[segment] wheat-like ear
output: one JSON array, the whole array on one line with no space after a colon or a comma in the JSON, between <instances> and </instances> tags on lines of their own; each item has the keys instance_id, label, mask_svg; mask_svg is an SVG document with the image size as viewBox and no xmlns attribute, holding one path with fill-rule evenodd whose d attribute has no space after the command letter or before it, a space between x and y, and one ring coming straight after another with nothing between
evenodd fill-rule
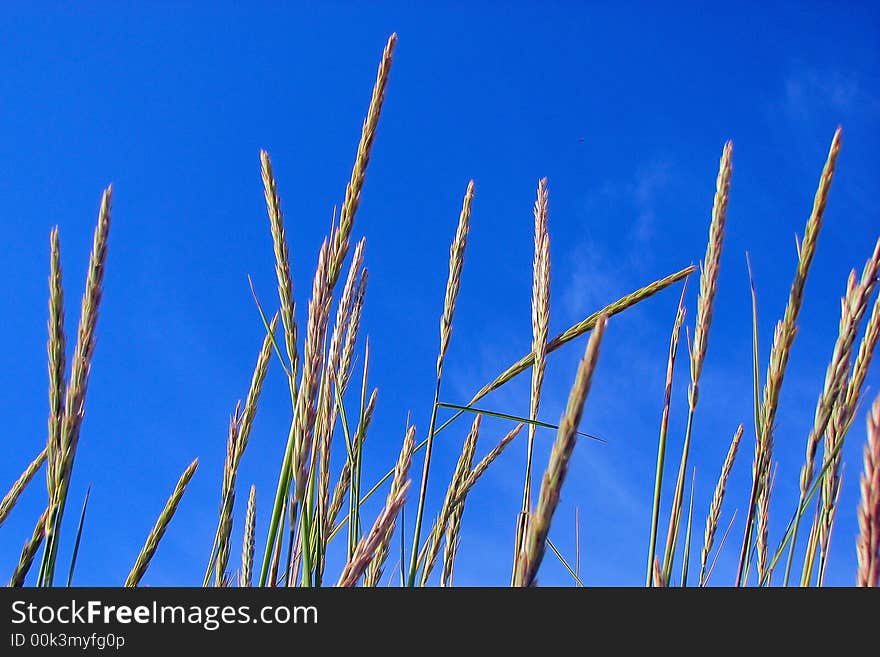
<instances>
[{"instance_id":1,"label":"wheat-like ear","mask_svg":"<svg viewBox=\"0 0 880 657\"><path fill-rule=\"evenodd\" d=\"M354 552L344 568L337 584L338 587L351 587L355 586L374 556L377 548L389 530L393 531L397 516L405 502L406 494L411 482L407 480L393 497L389 496L385 506L368 534L360 540Z\"/></svg>"},{"instance_id":2,"label":"wheat-like ear","mask_svg":"<svg viewBox=\"0 0 880 657\"><path fill-rule=\"evenodd\" d=\"M532 306L532 351L534 358L531 383L529 419L535 421L537 417L545 369L549 323L550 267L549 244L549 234L547 226L548 204L547 178L543 178L538 182L537 197L534 206L534 244ZM521 510L517 524L514 559L514 567L518 562L516 556L522 548L522 539L526 528L528 515L531 504L531 487L533 454L536 425L530 424L528 437L526 463Z\"/></svg>"},{"instance_id":3,"label":"wheat-like ear","mask_svg":"<svg viewBox=\"0 0 880 657\"><path fill-rule=\"evenodd\" d=\"M598 322L590 337L585 354L580 364L570 393L566 410L562 417L547 469L544 474L537 507L530 520L522 551L519 556L520 564L516 571L516 585L522 587L535 585L537 573L544 554L546 541L552 519L559 501L561 490L577 438L577 431L598 359L599 349L605 329L606 320L603 316Z\"/></svg>"},{"instance_id":4,"label":"wheat-like ear","mask_svg":"<svg viewBox=\"0 0 880 657\"><path fill-rule=\"evenodd\" d=\"M341 208L338 227L331 236L330 261L328 272L328 281L331 288L335 286L341 271L348 249L355 216L360 203L360 198L382 108L384 101L391 68L393 52L397 41L397 33L392 33L387 41L378 70L367 114L363 124L362 132L349 183L346 187L344 201Z\"/></svg>"},{"instance_id":5,"label":"wheat-like ear","mask_svg":"<svg viewBox=\"0 0 880 657\"><path fill-rule=\"evenodd\" d=\"M425 585L435 564L447 525L455 509L459 506L456 502L460 494L461 486L471 469L481 422L481 415L477 414L473 422L468 435L465 440L438 516L437 520L427 538L423 550L425 554L420 581L421 585Z\"/></svg>"},{"instance_id":6,"label":"wheat-like ear","mask_svg":"<svg viewBox=\"0 0 880 657\"><path fill-rule=\"evenodd\" d=\"M436 385L431 415L425 447L425 453L419 490L412 549L407 582L410 587L415 585L422 525L432 454L444 360L451 338L454 313L459 290L470 223L471 208L474 194L474 181L470 180L468 184L459 217L456 233L450 248L449 271L445 293L443 310L440 320L440 344L436 364Z\"/></svg>"},{"instance_id":7,"label":"wheat-like ear","mask_svg":"<svg viewBox=\"0 0 880 657\"><path fill-rule=\"evenodd\" d=\"M103 291L103 279L107 255L111 213L112 186L108 186L103 192L88 267L85 290L82 300L80 318L68 385L65 393L63 418L61 422L60 434L49 451L53 461L51 477L50 509L45 526L46 540L38 584L52 586L57 552L57 530L62 520L85 408L85 400L92 358L96 343L96 331L99 307ZM56 329L50 329L50 342L57 339ZM54 271L50 285L53 297L56 277ZM58 383L56 378L49 386L57 389ZM56 282L60 287L60 272ZM49 366L57 369L57 363ZM50 308L55 304L50 300Z\"/></svg>"},{"instance_id":8,"label":"wheat-like ear","mask_svg":"<svg viewBox=\"0 0 880 657\"><path fill-rule=\"evenodd\" d=\"M399 493L409 482L408 475L411 463L415 440L416 427L412 425L407 429L396 466L388 497L389 501L395 499ZM395 524L391 523L387 526L377 545L365 575L364 586L371 587L377 586L382 576L384 563L387 559L394 530Z\"/></svg>"},{"instance_id":9,"label":"wheat-like ear","mask_svg":"<svg viewBox=\"0 0 880 657\"><path fill-rule=\"evenodd\" d=\"M64 329L64 299L60 258L60 245L58 229L56 226L50 233L50 258L48 334L47 350L48 358L49 392L49 407L47 453L47 484L50 498L57 484L62 460L62 430L64 411L66 355L66 343Z\"/></svg>"},{"instance_id":10,"label":"wheat-like ear","mask_svg":"<svg viewBox=\"0 0 880 657\"><path fill-rule=\"evenodd\" d=\"M706 580L707 574L708 557L714 544L714 540L721 514L722 506L726 490L726 486L738 449L744 431L744 427L741 423L737 429L732 440L715 489L706 522L703 547L701 553L701 567L698 585L703 586Z\"/></svg>"},{"instance_id":11,"label":"wheat-like ear","mask_svg":"<svg viewBox=\"0 0 880 657\"><path fill-rule=\"evenodd\" d=\"M331 289L328 283L327 272L329 253L329 243L325 240L320 250L309 307L307 332L303 357L302 379L299 388L295 419L295 442L292 465L292 472L295 478L295 499L297 503L302 501L304 497L315 425L317 399L324 357L323 343L327 325L331 299Z\"/></svg>"},{"instance_id":12,"label":"wheat-like ear","mask_svg":"<svg viewBox=\"0 0 880 657\"><path fill-rule=\"evenodd\" d=\"M282 324L284 330L286 351L290 367L290 377L289 384L294 394L298 369L298 353L297 349L298 331L295 316L295 304L289 252L280 198L269 154L263 150L260 150L261 171L275 257L275 266Z\"/></svg>"},{"instance_id":13,"label":"wheat-like ear","mask_svg":"<svg viewBox=\"0 0 880 657\"><path fill-rule=\"evenodd\" d=\"M245 521L245 526L243 538L242 555L242 564L240 573L239 584L240 587L251 587L252 583L253 561L255 549L256 500L256 489L253 484L250 488Z\"/></svg>"},{"instance_id":14,"label":"wheat-like ear","mask_svg":"<svg viewBox=\"0 0 880 657\"><path fill-rule=\"evenodd\" d=\"M741 586L752 534L756 510L769 508L769 501L762 498L770 494L770 475L773 446L773 434L780 393L788 361L797 330L797 320L802 304L807 277L815 252L818 238L841 144L842 131L839 127L834 135L814 199L812 210L806 224L803 238L798 255L798 264L783 317L776 326L763 392L759 416L761 432L756 444L753 472L753 480L746 523L746 531L741 549L736 583ZM768 519L767 513L758 513L758 535L765 535L767 528L760 524Z\"/></svg>"},{"instance_id":15,"label":"wheat-like ear","mask_svg":"<svg viewBox=\"0 0 880 657\"><path fill-rule=\"evenodd\" d=\"M208 586L212 571L215 573L215 585L219 586L224 577L230 554L230 537L232 526L232 515L235 502L235 490L239 465L249 441L250 432L256 415L258 402L271 358L274 336L278 320L276 313L269 326L269 330L263 339L260 351L258 355L244 407L238 403L231 419L227 442L227 448L221 493L220 515L214 541L214 546L205 576L204 585Z\"/></svg>"},{"instance_id":16,"label":"wheat-like ear","mask_svg":"<svg viewBox=\"0 0 880 657\"><path fill-rule=\"evenodd\" d=\"M38 520L31 537L25 544L22 550L19 562L10 580L9 587L22 587L28 573L45 535L45 526L50 509L46 508Z\"/></svg>"},{"instance_id":17,"label":"wheat-like ear","mask_svg":"<svg viewBox=\"0 0 880 657\"><path fill-rule=\"evenodd\" d=\"M46 460L48 448L44 448L41 452L27 467L15 482L0 503L0 527L2 525L16 503L19 497L39 469Z\"/></svg>"},{"instance_id":18,"label":"wheat-like ear","mask_svg":"<svg viewBox=\"0 0 880 657\"><path fill-rule=\"evenodd\" d=\"M861 398L865 380L877 345L880 340L880 295L875 301L862 338L850 376L845 393L839 397L825 435L824 452L826 458L835 453L831 466L822 481L822 512L818 517L819 543L824 560L828 552L828 544L835 511L836 501L840 493L840 471L842 459L838 446L844 439L854 419Z\"/></svg>"},{"instance_id":19,"label":"wheat-like ear","mask_svg":"<svg viewBox=\"0 0 880 657\"><path fill-rule=\"evenodd\" d=\"M690 365L691 381L688 392L688 414L682 451L670 517L663 567L664 582L671 581L672 569L676 550L683 507L685 481L691 443L693 423L699 394L699 383L707 349L709 333L717 290L726 220L730 182L732 174L732 142L728 141L724 146L719 165L707 245L704 260L702 264L693 344L690 350Z\"/></svg>"},{"instance_id":20,"label":"wheat-like ear","mask_svg":"<svg viewBox=\"0 0 880 657\"><path fill-rule=\"evenodd\" d=\"M834 410L844 403L853 348L860 323L867 309L877 281L877 275L880 268L880 240L878 240L872 255L865 266L861 279L857 279L855 270L851 271L847 284L846 294L841 301L841 314L838 334L826 373L823 389L819 396L815 410L813 426L807 439L805 461L800 474L800 491L798 509L804 502L814 478L814 464L816 452L823 435L830 436L833 441L836 437L832 424ZM796 517L786 565L784 584L788 586L801 516L799 512Z\"/></svg>"},{"instance_id":21,"label":"wheat-like ear","mask_svg":"<svg viewBox=\"0 0 880 657\"><path fill-rule=\"evenodd\" d=\"M182 497L198 465L198 459L195 459L184 471L149 535L125 583L125 587L136 587L145 573L171 520L175 513Z\"/></svg>"},{"instance_id":22,"label":"wheat-like ear","mask_svg":"<svg viewBox=\"0 0 880 657\"><path fill-rule=\"evenodd\" d=\"M347 380L340 381L339 369L344 337L346 341L345 348L349 346L349 337L345 334L351 320L359 290L359 278L363 265L365 240L361 239L356 246L337 309L335 321L329 344L319 402L317 434L315 439L318 443L320 456L319 473L319 489L318 500L321 526L325 537L328 525L326 518L330 503L330 475L331 447L338 411L337 400L343 398ZM354 335L351 336L351 350L353 350L357 329L355 325ZM351 356L349 353L346 367L350 367ZM339 395L334 395L334 391L338 391Z\"/></svg>"}]
</instances>

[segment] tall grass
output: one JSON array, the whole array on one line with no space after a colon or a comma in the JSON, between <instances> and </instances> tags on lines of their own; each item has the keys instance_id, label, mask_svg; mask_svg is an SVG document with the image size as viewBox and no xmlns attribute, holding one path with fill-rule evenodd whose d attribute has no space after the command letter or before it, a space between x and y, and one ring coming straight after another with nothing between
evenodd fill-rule
<instances>
[{"instance_id":1,"label":"tall grass","mask_svg":"<svg viewBox=\"0 0 880 657\"><path fill-rule=\"evenodd\" d=\"M466 406L442 400L444 368L457 366L447 361L470 227L481 221L472 180L465 191L451 244L446 290L436 290L441 322L429 423L421 434L408 418L396 463L368 488L363 480L365 456L375 458L368 440L375 408L383 402L370 380L369 341L359 341L368 277L365 240L355 235L355 222L389 85L396 34L390 37L382 54L351 171L339 208L318 251L304 327L298 326L292 263L307 256L290 245L282 205L280 180L266 151L259 152L278 298L265 309L252 282L257 310L265 328L247 394L230 416L213 543L205 545L205 586L378 586L389 571L406 586L453 585L457 557L469 549L464 532L477 484L527 425L521 512L510 520L512 585L537 586L547 548L581 587L580 524L577 520L574 568L549 537L566 479L579 476L571 456L586 434L579 429L588 394L596 378L600 344L616 338L605 330L614 317L681 282L679 297L667 357L654 486L645 488L646 499L653 495L646 572L647 586L688 586L697 478L689 458L695 438L714 449L728 444L718 432L697 433L694 423L715 305L723 298L719 281L732 178L732 143L725 144L720 158L699 281L692 341L687 331L689 381L684 436L672 433L674 372L688 303L686 282L697 267L686 266L628 293L550 338L550 265L547 179L540 179L533 208L535 253L532 262L531 351L476 390ZM783 318L777 324L761 394L756 293L751 270L755 453L745 523L736 579L722 584L746 584L754 567L756 584L770 585L774 568L785 558L784 584L789 584L799 546L797 533L807 509L814 508L800 582L823 584L842 481L842 448L857 411L880 330L880 298L876 297L880 240L860 277L851 274L841 308L840 327L813 417L792 517L773 551L770 544L771 490L774 484L773 438L780 396L841 143L840 129L834 136L797 255L797 266ZM59 540L84 414L108 252L111 191L102 195L75 341L68 364L59 232L50 232L48 331L48 422L45 448L24 470L0 503L0 525L14 511L19 496L46 462L47 500L10 578L10 586L24 586L41 549L43 554L30 580L39 585L54 586ZM291 403L286 435L276 442L280 465L260 543L257 528L257 486L250 486L243 518L237 515L238 474L250 439L268 369L274 359L283 371ZM859 510L858 584L876 586L878 577L880 398L869 414ZM697 583L706 586L733 526L732 517L716 546L725 506L731 506L728 485L745 432L741 423L727 449L705 520ZM552 353L589 334L559 425L541 419L544 373ZM171 523L198 465L196 459L183 473L134 562L124 585L139 586L167 531L185 532ZM439 508L429 510L428 484L437 478L435 453L455 443L437 436L457 431L463 442ZM497 412L483 399L528 370L531 380L528 408L518 414ZM536 448L549 429L556 432L536 501L531 491ZM664 476L667 449L679 437L682 449L671 488ZM485 416L506 425L481 458ZM663 494L670 500L666 539L658 551L657 542ZM242 526L241 558L231 559L231 537L237 522ZM382 492L386 499L375 517L367 517L369 500ZM683 508L687 470L692 472L688 509ZM92 530L84 527L85 503L75 541ZM412 528L402 522L406 504L412 509ZM681 558L681 578L672 582L675 559ZM332 454L344 450L345 457L336 471ZM336 545L344 556L342 563L330 553ZM686 513L684 547L678 540ZM870 315L860 341L858 336L865 315ZM469 429L459 418L472 414ZM387 566L397 557L399 570ZM440 412L453 412L441 423Z\"/></svg>"}]
</instances>

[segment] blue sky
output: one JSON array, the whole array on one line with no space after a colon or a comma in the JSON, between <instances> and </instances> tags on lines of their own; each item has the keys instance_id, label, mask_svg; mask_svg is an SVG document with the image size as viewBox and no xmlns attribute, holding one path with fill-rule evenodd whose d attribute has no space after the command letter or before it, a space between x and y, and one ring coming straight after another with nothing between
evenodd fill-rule
<instances>
[{"instance_id":1,"label":"blue sky","mask_svg":"<svg viewBox=\"0 0 880 657\"><path fill-rule=\"evenodd\" d=\"M288 224L297 297L303 310L320 241L348 178L382 45L393 30L401 37L354 234L365 235L370 280L363 328L371 343L371 381L381 392L365 460L365 482L388 469L396 458L408 410L424 433L430 409L449 246L468 179L476 180L471 235L441 398L458 404L529 349L533 201L537 178L549 176L552 273L551 334L558 333L612 299L702 258L721 146L734 139L734 170L719 292L694 432L696 554L714 483L736 424L747 426L721 522L740 510L714 581L732 581L747 500L752 454L749 292L743 253L751 253L759 294L762 368L766 367L773 325L782 313L795 266L795 236L803 230L833 130L843 124L844 143L782 397L776 440L779 463L770 540L776 543L793 508L806 437L837 331L839 302L850 268L861 269L880 231L872 190L880 173L880 11L866 3L750 3L709 11L698 3L659 8L652 3L448 3L416 8L409 3L205 3L92 3L86 8L54 2L37 12L26 3L6 3L0 11L0 329L4 430L0 486L10 484L44 444L47 411L45 349L49 230L60 227L69 330L75 325L100 190L114 183L113 226L97 346L66 528L70 537L86 486L93 490L75 583L121 584L182 469L197 455L201 465L144 581L152 585L199 584L215 527L228 415L247 389L262 330L246 281L251 274L265 303L274 298L273 257L259 174L259 148L272 154ZM668 341L680 289L675 287L611 321L581 429L608 439L608 445L579 444L551 535L566 555L574 554L574 509L580 508L582 576L590 584L642 584ZM516 442L474 490L465 513L457 582L507 584L525 448ZM258 487L258 536L263 536L289 420L284 381L274 362L240 476L239 506L251 482ZM865 421L860 413L845 451L847 466L827 582L854 582L857 488ZM42 472L0 531L0 561L7 576L46 501ZM557 421L584 345L580 340L551 356L540 417ZM427 508L437 509L467 428L463 422L438 442ZM671 482L684 430L687 368L677 369L667 481ZM485 399L484 407L524 415L528 412L528 376ZM548 555L540 582L568 585L566 572ZM509 427L486 421L478 453L483 454ZM543 470L553 433L539 433L537 462ZM689 326L693 324L696 278L689 285ZM880 382L876 364L867 377L872 397ZM60 548L65 565L70 538Z\"/></svg>"}]
</instances>

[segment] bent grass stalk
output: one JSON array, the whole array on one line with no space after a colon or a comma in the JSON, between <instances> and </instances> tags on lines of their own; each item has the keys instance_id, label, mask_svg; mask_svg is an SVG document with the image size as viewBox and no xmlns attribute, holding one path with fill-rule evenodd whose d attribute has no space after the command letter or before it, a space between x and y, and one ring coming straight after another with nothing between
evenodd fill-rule
<instances>
[{"instance_id":1,"label":"bent grass stalk","mask_svg":"<svg viewBox=\"0 0 880 657\"><path fill-rule=\"evenodd\" d=\"M9 490L0 503L0 526L1 526L17 502L18 498L47 458L48 447L43 449L39 455L30 463Z\"/></svg>"},{"instance_id":2,"label":"bent grass stalk","mask_svg":"<svg viewBox=\"0 0 880 657\"><path fill-rule=\"evenodd\" d=\"M601 317L591 336L570 392L567 407L560 422L560 426L542 482L537 508L531 516L523 549L518 556L520 563L516 570L517 576L515 585L521 587L535 586L538 571L545 551L546 542L553 516L559 501L561 489L565 479L576 441L576 429L580 421L598 359L599 349L606 326L606 318Z\"/></svg>"},{"instance_id":3,"label":"bent grass stalk","mask_svg":"<svg viewBox=\"0 0 880 657\"><path fill-rule=\"evenodd\" d=\"M9 587L22 587L36 555L45 537L45 527L49 512L48 506L38 520L31 537L25 544L22 550L19 561L9 583Z\"/></svg>"}]
</instances>

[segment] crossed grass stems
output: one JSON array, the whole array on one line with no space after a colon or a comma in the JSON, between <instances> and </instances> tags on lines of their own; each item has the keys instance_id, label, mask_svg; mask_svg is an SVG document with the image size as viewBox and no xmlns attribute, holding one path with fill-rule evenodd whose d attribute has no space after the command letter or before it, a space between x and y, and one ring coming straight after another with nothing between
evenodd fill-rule
<instances>
[{"instance_id":1,"label":"crossed grass stems","mask_svg":"<svg viewBox=\"0 0 880 657\"><path fill-rule=\"evenodd\" d=\"M686 427L672 495L665 541L658 550L661 502L676 359L686 316L686 280L697 269L692 265L647 285L606 306L555 337L549 339L550 273L547 179L539 180L535 202L531 351L474 394L465 406L441 401L441 381L461 282L475 190L473 180L467 186L450 252L449 273L440 322L435 391L425 438L408 420L396 466L364 493L362 478L363 453L379 391L369 386L369 341L365 344L361 372L353 369L368 276L363 238L351 249L354 223L387 87L397 35L391 35L384 49L346 194L318 254L301 353L289 250L280 196L269 154L260 152L262 178L274 250L279 309L270 320L252 285L255 303L266 331L245 401L237 403L230 419L217 525L204 576L204 586L261 586L380 585L408 494L418 492L409 556L401 527L399 571L390 576L409 586L427 585L440 559L439 585L452 586L467 495L497 457L528 427L522 506L516 519L510 584L533 587L547 547L581 587L579 539L574 568L548 537L576 442L593 436L578 431L609 318L683 280L671 336L659 439L646 572L647 586L670 587L684 519L686 525L679 585L688 586L695 472L691 472L690 501L685 519L684 506L694 422L718 282L732 172L733 143L725 144L720 160L705 256L701 263L693 340L687 327L689 374ZM761 395L756 289L749 265L752 295L755 447L751 487L735 585L769 585L786 552L783 584L789 585L803 516L814 506L799 584L823 584L842 480L841 449L859 407L866 375L880 332L880 297L876 298L860 342L857 336L876 286L880 261L880 239L859 277L852 271L841 304L840 326L806 446L797 506L775 551L768 549L768 518L774 479L773 441L778 401L841 143L841 129L836 130L798 252L797 269L783 318L777 324ZM60 532L82 423L107 253L112 189L108 187L102 196L69 376L67 371L59 236L56 228L51 232L48 329L49 411L47 444L0 503L0 525L45 462L48 502L24 548L9 585L22 586L42 548L36 575L37 586L54 586ZM229 569L238 468L246 450L266 374L273 355L285 372L290 396L291 420L261 558L257 564L256 487L250 486L238 572ZM859 585L876 585L880 563L880 397L869 414L857 543ZM552 425L538 419L547 356L565 344L590 333L560 424ZM423 533L432 457L437 436L467 412L474 417L438 513ZM706 586L733 524L733 516L715 548L727 483L744 433L742 423L734 433L710 504L700 556L698 586ZM197 458L183 472L124 583L138 586L196 470ZM520 417L476 407L482 399L528 369L531 373L529 415ZM534 442L540 428L557 431L535 504L532 495ZM475 460L483 415L507 420L514 425L481 460ZM341 533L346 535L346 561L335 583L325 570L329 543ZM361 507L390 480L384 504L371 526L364 525ZM331 471L331 446L341 433L347 456L335 479ZM87 498L82 508L66 584L71 584L86 512ZM414 486L411 467L417 452L424 452L421 475ZM331 326L331 310L350 250L351 255ZM356 394L357 412L348 414L345 399ZM825 448L819 469L816 460L819 443ZM455 412L440 424L441 408Z\"/></svg>"}]
</instances>

